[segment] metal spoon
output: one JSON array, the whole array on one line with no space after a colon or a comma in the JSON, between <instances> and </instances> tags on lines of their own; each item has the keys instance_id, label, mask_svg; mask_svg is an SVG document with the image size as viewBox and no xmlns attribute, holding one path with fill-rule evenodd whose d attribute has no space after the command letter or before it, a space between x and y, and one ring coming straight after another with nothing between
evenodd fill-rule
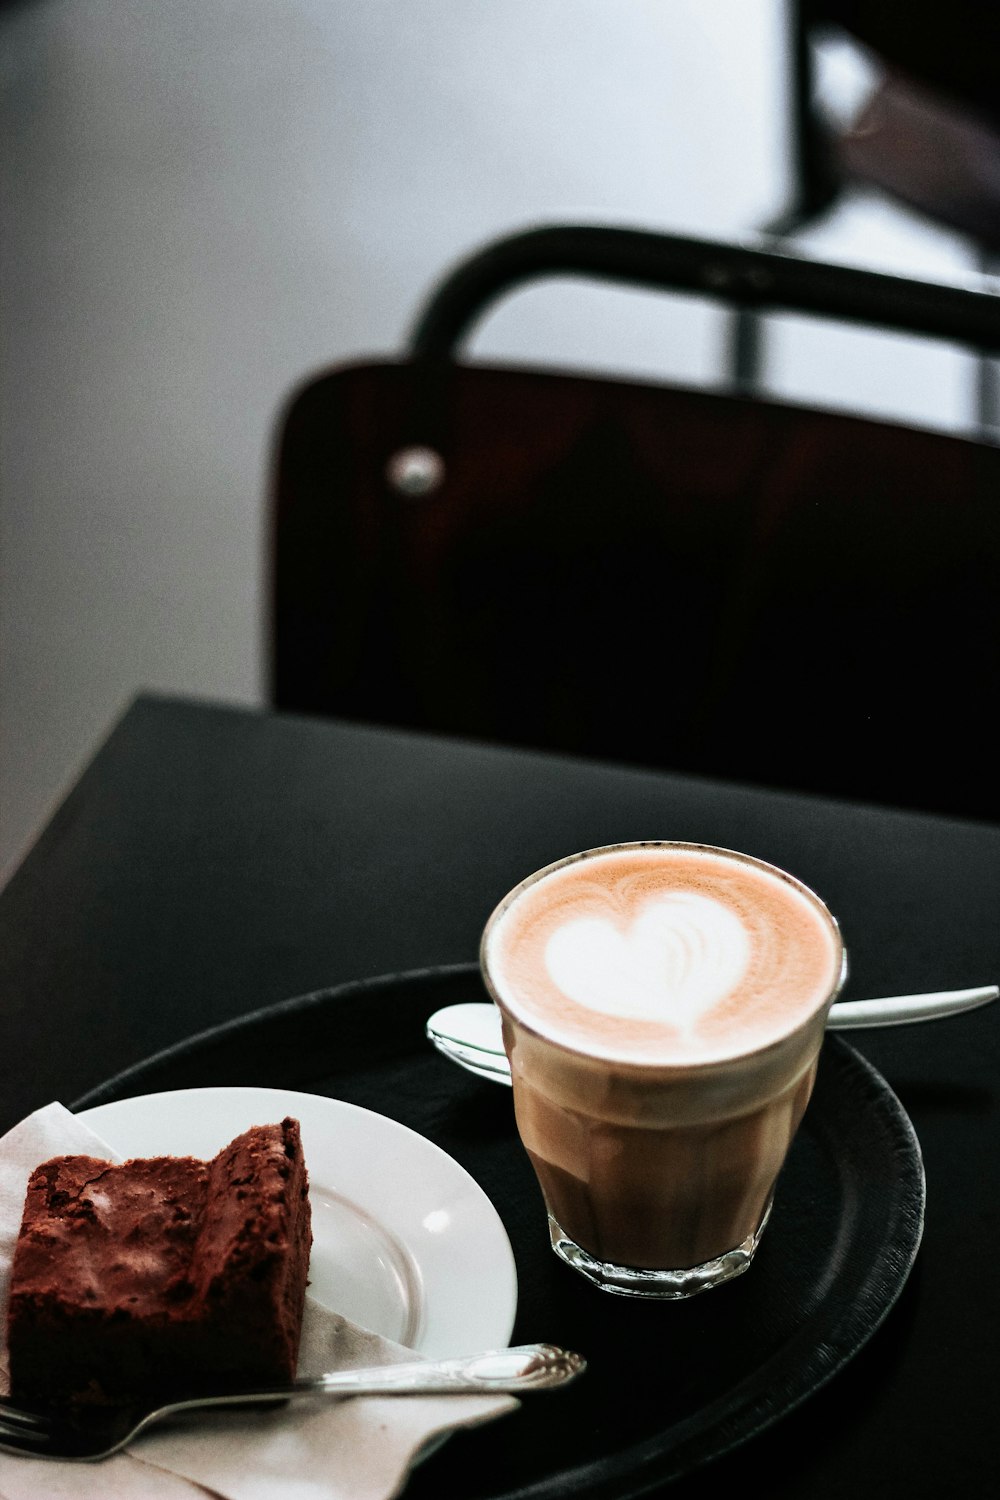
<instances>
[{"instance_id":1,"label":"metal spoon","mask_svg":"<svg viewBox=\"0 0 1000 1500\"><path fill-rule=\"evenodd\" d=\"M481 1002L467 1002L447 1006L434 1013L426 1023L426 1034L435 1047L447 1057L469 1071L500 1083L510 1084L510 1069L502 1041L500 1013L494 1005ZM996 1000L1000 994L1000 986L990 985L984 987L848 1002L836 1002L831 1008L827 1024L831 1031L900 1025L943 1018L983 1006Z\"/></svg>"}]
</instances>

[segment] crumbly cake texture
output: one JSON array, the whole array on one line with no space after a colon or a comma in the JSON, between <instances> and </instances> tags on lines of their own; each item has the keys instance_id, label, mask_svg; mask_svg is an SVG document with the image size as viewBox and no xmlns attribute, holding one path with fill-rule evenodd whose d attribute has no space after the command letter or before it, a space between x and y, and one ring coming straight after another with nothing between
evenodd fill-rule
<instances>
[{"instance_id":1,"label":"crumbly cake texture","mask_svg":"<svg viewBox=\"0 0 1000 1500\"><path fill-rule=\"evenodd\" d=\"M36 1168L30 1180L13 1261L7 1325L11 1387L15 1397L61 1402L113 1402L138 1397L168 1398L287 1381L295 1376L312 1237L308 1182L298 1122L287 1116L281 1123L252 1127L207 1162L188 1157L137 1158L117 1165L87 1156L58 1156Z\"/></svg>"}]
</instances>

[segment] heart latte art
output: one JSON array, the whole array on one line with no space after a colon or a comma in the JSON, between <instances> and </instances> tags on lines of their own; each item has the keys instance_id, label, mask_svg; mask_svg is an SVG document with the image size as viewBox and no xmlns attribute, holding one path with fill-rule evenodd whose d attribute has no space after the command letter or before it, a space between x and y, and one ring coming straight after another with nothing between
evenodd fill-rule
<instances>
[{"instance_id":1,"label":"heart latte art","mask_svg":"<svg viewBox=\"0 0 1000 1500\"><path fill-rule=\"evenodd\" d=\"M486 966L499 1001L528 1026L558 1042L611 1058L658 1062L730 1056L763 1046L792 1030L832 997L840 974L841 950L834 922L808 889L759 861L691 845L634 845L588 853L553 866L516 889L491 920L483 943Z\"/></svg>"},{"instance_id":2,"label":"heart latte art","mask_svg":"<svg viewBox=\"0 0 1000 1500\"><path fill-rule=\"evenodd\" d=\"M595 916L572 919L555 929L545 945L545 965L552 982L568 999L588 1009L609 1015L672 1023L687 1032L701 1016L731 992L745 974L751 953L748 938L740 919L719 901L688 891L676 891L649 899L625 931L609 919Z\"/></svg>"}]
</instances>

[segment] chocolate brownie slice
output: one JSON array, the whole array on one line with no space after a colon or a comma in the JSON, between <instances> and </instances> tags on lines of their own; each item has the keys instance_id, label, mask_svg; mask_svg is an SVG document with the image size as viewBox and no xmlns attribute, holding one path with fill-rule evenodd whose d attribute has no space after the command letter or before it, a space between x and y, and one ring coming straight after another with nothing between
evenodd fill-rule
<instances>
[{"instance_id":1,"label":"chocolate brownie slice","mask_svg":"<svg viewBox=\"0 0 1000 1500\"><path fill-rule=\"evenodd\" d=\"M37 1167L30 1180L13 1263L7 1328L13 1395L59 1402L155 1399L287 1381L295 1376L311 1242L308 1184L298 1122L288 1117L280 1124L252 1127L207 1162L188 1157L141 1158L116 1165L85 1156L57 1157Z\"/></svg>"}]
</instances>

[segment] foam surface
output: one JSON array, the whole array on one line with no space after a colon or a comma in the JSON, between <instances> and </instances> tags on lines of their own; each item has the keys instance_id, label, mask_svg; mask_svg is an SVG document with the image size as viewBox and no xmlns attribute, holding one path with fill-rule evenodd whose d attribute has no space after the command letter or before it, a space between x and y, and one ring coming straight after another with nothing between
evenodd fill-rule
<instances>
[{"instance_id":1,"label":"foam surface","mask_svg":"<svg viewBox=\"0 0 1000 1500\"><path fill-rule=\"evenodd\" d=\"M817 899L791 879L761 863L692 846L635 845L570 860L512 894L489 925L485 948L490 977L503 1004L533 1028L565 1044L603 1055L667 1061L731 1055L763 1046L794 1029L829 999L839 978L842 951L837 930Z\"/></svg>"}]
</instances>

